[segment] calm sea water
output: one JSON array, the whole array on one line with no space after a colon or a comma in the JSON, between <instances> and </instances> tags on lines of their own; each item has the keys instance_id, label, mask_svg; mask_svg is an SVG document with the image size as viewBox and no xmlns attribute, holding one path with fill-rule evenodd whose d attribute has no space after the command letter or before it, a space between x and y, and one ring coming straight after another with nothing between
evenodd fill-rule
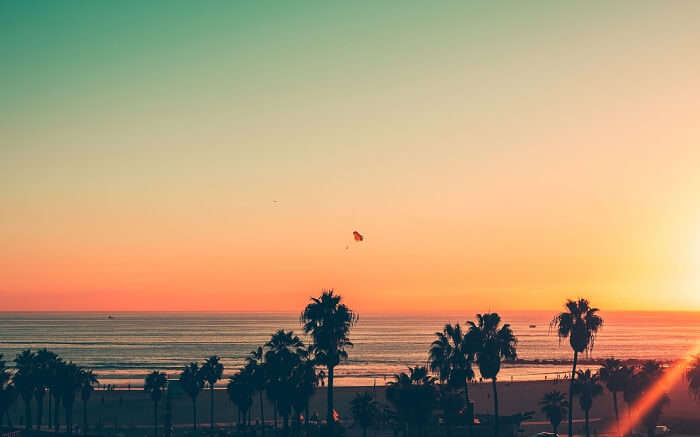
<instances>
[{"instance_id":1,"label":"calm sea water","mask_svg":"<svg viewBox=\"0 0 700 437\"><path fill-rule=\"evenodd\" d=\"M240 366L248 352L265 342L275 330L282 328L301 332L297 314L217 313L113 313L110 320L107 313L0 313L0 353L11 360L20 351L27 348L37 349L45 347L76 363L95 369L103 383L140 385L146 372L156 369L162 370L173 376L189 361L200 361L213 353L221 356L228 375ZM350 352L349 360L337 369L337 385L381 385L395 373L405 370L406 366L424 364L435 332L448 322L461 324L473 314L423 316L363 315L350 336L355 346ZM598 338L592 356L597 359L606 357L671 360L685 356L688 350L700 340L700 313L674 313L621 312L603 314L605 325ZM560 343L549 327L553 312L502 312L504 321L510 323L519 340L518 356L526 360L571 359L571 352L567 341ZM569 366L552 364L505 365L501 373L501 380L535 380L566 372Z\"/></svg>"}]
</instances>

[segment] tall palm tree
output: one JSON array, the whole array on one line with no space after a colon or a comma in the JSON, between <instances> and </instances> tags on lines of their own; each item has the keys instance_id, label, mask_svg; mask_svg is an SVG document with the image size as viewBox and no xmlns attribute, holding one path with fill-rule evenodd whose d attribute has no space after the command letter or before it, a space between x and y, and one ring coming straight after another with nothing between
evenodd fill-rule
<instances>
[{"instance_id":1,"label":"tall palm tree","mask_svg":"<svg viewBox=\"0 0 700 437\"><path fill-rule=\"evenodd\" d=\"M148 393L154 403L154 437L157 437L158 433L158 402L161 400L163 391L167 385L166 375L157 371L153 371L145 377L144 384L144 391Z\"/></svg>"},{"instance_id":2,"label":"tall palm tree","mask_svg":"<svg viewBox=\"0 0 700 437\"><path fill-rule=\"evenodd\" d=\"M496 313L476 314L477 319L476 323L469 321L469 330L467 336L467 342L471 345L470 348L475 351L476 360L482 377L486 379L491 379L492 383L494 404L494 435L499 437L499 407L498 402L497 379L502 360L514 360L517 356L516 350L517 340L509 324L501 324L501 317Z\"/></svg>"},{"instance_id":3,"label":"tall palm tree","mask_svg":"<svg viewBox=\"0 0 700 437\"><path fill-rule=\"evenodd\" d=\"M58 375L59 381L59 390L64 408L66 425L66 429L69 434L72 434L73 428L73 407L76 394L81 388L81 378L82 369L71 361L60 367L60 371Z\"/></svg>"},{"instance_id":4,"label":"tall palm tree","mask_svg":"<svg viewBox=\"0 0 700 437\"><path fill-rule=\"evenodd\" d=\"M700 398L700 353L699 355L694 356L692 361L688 367L686 371L686 380L687 378L690 393L697 399Z\"/></svg>"},{"instance_id":5,"label":"tall palm tree","mask_svg":"<svg viewBox=\"0 0 700 437\"><path fill-rule=\"evenodd\" d=\"M603 392L603 387L599 384L600 379L598 373L593 373L588 369L584 371L580 370L577 371L573 386L574 391L578 396L580 405L585 414L585 427L586 437L590 437L589 420L590 410L592 406L594 398L600 396Z\"/></svg>"},{"instance_id":6,"label":"tall palm tree","mask_svg":"<svg viewBox=\"0 0 700 437\"><path fill-rule=\"evenodd\" d=\"M183 389L192 400L193 422L193 430L196 431L197 425L197 412L196 401L199 394L204 385L204 381L199 366L196 362L190 362L184 369L180 375L180 383Z\"/></svg>"},{"instance_id":7,"label":"tall palm tree","mask_svg":"<svg viewBox=\"0 0 700 437\"><path fill-rule=\"evenodd\" d=\"M227 393L230 399L236 406L238 410L238 424L244 423L249 426L248 419L248 414L253 402L253 394L255 390L250 369L244 368L231 376L227 385Z\"/></svg>"},{"instance_id":8,"label":"tall palm tree","mask_svg":"<svg viewBox=\"0 0 700 437\"><path fill-rule=\"evenodd\" d=\"M11 375L7 367L2 354L0 354L0 426L1 428L5 415L7 414L9 420L9 414L7 413L10 407L13 402L16 393L14 387L11 383ZM11 423L9 423L9 424L11 428Z\"/></svg>"},{"instance_id":9,"label":"tall palm tree","mask_svg":"<svg viewBox=\"0 0 700 437\"><path fill-rule=\"evenodd\" d=\"M473 404L469 399L468 382L474 378L474 372L472 366L474 351L470 349L460 325L458 323L454 325L446 324L441 332L435 332L437 339L430 345L428 365L431 371L438 374L439 380L457 389L464 388L467 423L473 423Z\"/></svg>"},{"instance_id":10,"label":"tall palm tree","mask_svg":"<svg viewBox=\"0 0 700 437\"><path fill-rule=\"evenodd\" d=\"M89 369L81 369L80 378L81 388L80 386L81 397L83 408L83 434L87 434L88 428L87 404L90 398L95 386L98 382L97 376Z\"/></svg>"},{"instance_id":11,"label":"tall palm tree","mask_svg":"<svg viewBox=\"0 0 700 437\"><path fill-rule=\"evenodd\" d=\"M355 422L359 424L363 431L363 437L367 437L367 427L374 425L379 414L379 409L377 403L369 392L366 391L361 394L358 392L351 402L351 406L352 412Z\"/></svg>"},{"instance_id":12,"label":"tall palm tree","mask_svg":"<svg viewBox=\"0 0 700 437\"><path fill-rule=\"evenodd\" d=\"M321 381L321 377L317 371L315 359L310 348L298 351L298 360L293 372L293 380L296 385L292 401L295 412L296 426L300 425L299 417L303 411L305 423L308 433L309 403L311 398L315 392ZM296 433L299 434L298 428Z\"/></svg>"},{"instance_id":13,"label":"tall palm tree","mask_svg":"<svg viewBox=\"0 0 700 437\"><path fill-rule=\"evenodd\" d=\"M613 399L613 403L616 420L619 426L619 418L618 399L617 394L624 391L628 379L631 374L632 370L621 362L620 360L614 358L610 358L605 360L599 372L600 378L601 381L605 382L607 389L612 393Z\"/></svg>"},{"instance_id":14,"label":"tall palm tree","mask_svg":"<svg viewBox=\"0 0 700 437\"><path fill-rule=\"evenodd\" d=\"M435 378L429 376L427 368L423 367L408 367L409 373L401 373L394 376L394 381L389 382L386 392L387 400L395 407L397 414L403 425L403 434L407 435L409 424L417 428L421 436L424 427L428 422L437 403L437 394L434 383Z\"/></svg>"},{"instance_id":15,"label":"tall palm tree","mask_svg":"<svg viewBox=\"0 0 700 437\"><path fill-rule=\"evenodd\" d=\"M599 310L590 306L588 300L584 299L577 300L568 300L565 304L565 311L555 316L550 324L550 328L557 328L557 334L560 339L568 337L574 354L569 392L569 405L573 405L573 386L576 374L576 370L578 358L578 354L591 350L593 348L596 336L603 323L603 319L597 314ZM573 408L569 408L568 421L568 433L569 437L573 437Z\"/></svg>"},{"instance_id":16,"label":"tall palm tree","mask_svg":"<svg viewBox=\"0 0 700 437\"><path fill-rule=\"evenodd\" d=\"M319 298L312 298L300 317L305 333L310 333L313 339L313 350L318 363L327 367L328 388L327 401L327 412L328 436L333 437L334 433L334 407L333 403L334 369L341 361L347 358L346 348L352 347L352 343L349 339L349 332L358 320L358 316L344 304L341 304L341 295L335 295L333 290L324 290Z\"/></svg>"},{"instance_id":17,"label":"tall palm tree","mask_svg":"<svg viewBox=\"0 0 700 437\"><path fill-rule=\"evenodd\" d=\"M246 359L246 366L249 367L251 375L252 383L259 396L260 420L261 422L263 437L265 432L265 420L263 402L263 393L265 389L266 377L263 347L259 347L252 351Z\"/></svg>"},{"instance_id":18,"label":"tall palm tree","mask_svg":"<svg viewBox=\"0 0 700 437\"><path fill-rule=\"evenodd\" d=\"M37 425L39 429L41 429L43 414L43 410L44 398L52 376L52 363L57 358L56 354L44 348L38 351L35 356L35 370L36 374L35 381L35 389L34 393L37 406Z\"/></svg>"},{"instance_id":19,"label":"tall palm tree","mask_svg":"<svg viewBox=\"0 0 700 437\"><path fill-rule=\"evenodd\" d=\"M568 409L568 403L565 398L564 394L556 390L554 390L545 394L539 403L541 410L545 415L552 426L553 432L556 436L558 427L566 414Z\"/></svg>"},{"instance_id":20,"label":"tall palm tree","mask_svg":"<svg viewBox=\"0 0 700 437\"><path fill-rule=\"evenodd\" d=\"M17 355L14 361L17 369L13 377L13 383L25 403L25 425L26 429L32 429L32 421L31 402L33 398L36 385L37 376L35 358L35 354L29 349L28 349Z\"/></svg>"},{"instance_id":21,"label":"tall palm tree","mask_svg":"<svg viewBox=\"0 0 700 437\"><path fill-rule=\"evenodd\" d=\"M51 398L53 396L54 414L53 421L54 431L57 432L59 431L60 420L59 409L61 402L61 384L62 382L60 377L66 364L61 358L57 357L51 364L51 380L49 384Z\"/></svg>"},{"instance_id":22,"label":"tall palm tree","mask_svg":"<svg viewBox=\"0 0 700 437\"><path fill-rule=\"evenodd\" d=\"M210 391L210 426L213 430L214 424L214 386L217 381L221 379L223 372L223 365L219 362L220 358L214 354L208 358L202 366L200 370L203 378L209 385Z\"/></svg>"},{"instance_id":23,"label":"tall palm tree","mask_svg":"<svg viewBox=\"0 0 700 437\"><path fill-rule=\"evenodd\" d=\"M265 345L265 359L268 370L268 394L276 406L277 410L283 418L285 431L289 429L289 420L296 388L295 376L294 371L300 361L300 357L304 352L304 343L291 331L277 330Z\"/></svg>"}]
</instances>

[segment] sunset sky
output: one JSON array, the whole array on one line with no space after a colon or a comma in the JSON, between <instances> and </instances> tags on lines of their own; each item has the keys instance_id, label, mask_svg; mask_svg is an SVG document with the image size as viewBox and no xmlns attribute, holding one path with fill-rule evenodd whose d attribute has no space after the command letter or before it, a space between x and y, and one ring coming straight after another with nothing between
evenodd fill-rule
<instances>
[{"instance_id":1,"label":"sunset sky","mask_svg":"<svg viewBox=\"0 0 700 437\"><path fill-rule=\"evenodd\" d=\"M358 312L544 309L558 308L566 297L584 296L603 309L700 311L700 1L586 2L587 8L567 2L397 2L362 2L153 2L2 2L0 12L0 310L159 310L296 311L323 288L334 287ZM364 242L352 241L355 229L365 236Z\"/></svg>"}]
</instances>

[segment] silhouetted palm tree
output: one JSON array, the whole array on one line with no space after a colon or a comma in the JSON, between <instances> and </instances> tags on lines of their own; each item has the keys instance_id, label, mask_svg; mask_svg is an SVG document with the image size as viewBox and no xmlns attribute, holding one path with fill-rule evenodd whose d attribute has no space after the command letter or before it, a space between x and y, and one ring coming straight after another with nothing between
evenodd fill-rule
<instances>
[{"instance_id":1,"label":"silhouetted palm tree","mask_svg":"<svg viewBox=\"0 0 700 437\"><path fill-rule=\"evenodd\" d=\"M192 362L186 366L180 376L180 383L183 389L192 400L193 418L193 428L196 432L197 424L197 412L196 401L198 396L204 385L204 380L197 362Z\"/></svg>"},{"instance_id":2,"label":"silhouetted palm tree","mask_svg":"<svg viewBox=\"0 0 700 437\"><path fill-rule=\"evenodd\" d=\"M90 398L95 386L98 382L97 376L94 374L92 370L86 369L81 370L80 378L81 388L80 387L81 394L81 398L83 406L83 434L87 434L88 429L87 408L87 404Z\"/></svg>"},{"instance_id":3,"label":"silhouetted palm tree","mask_svg":"<svg viewBox=\"0 0 700 437\"><path fill-rule=\"evenodd\" d=\"M670 403L670 399L668 394L664 393L655 401L651 407L647 412L642 418L642 423L645 428L647 432L647 437L654 437L656 429L664 408Z\"/></svg>"},{"instance_id":4,"label":"silhouetted palm tree","mask_svg":"<svg viewBox=\"0 0 700 437\"><path fill-rule=\"evenodd\" d=\"M157 371L153 371L145 377L144 384L144 391L148 393L154 403L154 437L157 437L158 433L158 403L161 399L163 390L167 385L167 380L166 375Z\"/></svg>"},{"instance_id":5,"label":"silhouetted palm tree","mask_svg":"<svg viewBox=\"0 0 700 437\"><path fill-rule=\"evenodd\" d=\"M499 407L498 402L497 379L502 360L513 360L517 357L516 350L517 340L509 324L500 325L501 319L497 313L488 313L484 314L477 314L477 322L468 322L470 327L468 332L466 341L470 344L470 348L475 351L476 360L482 377L492 381L494 404L494 435L499 437Z\"/></svg>"},{"instance_id":6,"label":"silhouetted palm tree","mask_svg":"<svg viewBox=\"0 0 700 437\"><path fill-rule=\"evenodd\" d=\"M292 401L295 412L295 416L297 428L297 434L299 434L298 426L300 425L299 417L303 411L304 419L308 429L309 402L320 383L321 378L316 368L316 363L310 349L298 350L298 361L293 371L293 379L296 385Z\"/></svg>"},{"instance_id":7,"label":"silhouetted palm tree","mask_svg":"<svg viewBox=\"0 0 700 437\"><path fill-rule=\"evenodd\" d=\"M367 427L374 425L379 414L379 409L377 403L369 392L366 391L361 394L358 392L351 402L351 406L352 412L355 422L361 426L363 431L363 437L367 437Z\"/></svg>"},{"instance_id":8,"label":"silhouetted palm tree","mask_svg":"<svg viewBox=\"0 0 700 437\"><path fill-rule=\"evenodd\" d=\"M469 400L468 382L474 378L474 373L472 366L474 351L470 347L459 324L452 325L446 324L442 332L436 332L437 339L431 345L429 352L429 367L432 372L437 373L441 382L447 382L450 386L458 389L464 388L467 421L470 425L473 421L473 405Z\"/></svg>"},{"instance_id":9,"label":"silhouetted palm tree","mask_svg":"<svg viewBox=\"0 0 700 437\"><path fill-rule=\"evenodd\" d=\"M310 333L313 339L313 351L318 363L327 367L328 388L327 403L328 436L333 437L334 433L334 411L333 400L334 370L341 360L348 358L346 349L353 346L348 336L350 330L358 320L358 316L345 305L340 303L341 295L334 295L333 290L323 291L319 298L313 298L302 313L300 319L306 333Z\"/></svg>"},{"instance_id":10,"label":"silhouetted palm tree","mask_svg":"<svg viewBox=\"0 0 700 437\"><path fill-rule=\"evenodd\" d=\"M223 366L219 361L220 357L213 355L207 359L200 369L203 379L209 384L210 392L210 427L214 428L214 384L222 377L223 371Z\"/></svg>"},{"instance_id":11,"label":"silhouetted palm tree","mask_svg":"<svg viewBox=\"0 0 700 437\"><path fill-rule=\"evenodd\" d=\"M265 420L263 402L263 393L265 389L266 379L263 347L259 347L252 351L246 359L246 364L250 369L252 383L259 396L259 402L260 414L263 436L265 432Z\"/></svg>"},{"instance_id":12,"label":"silhouetted palm tree","mask_svg":"<svg viewBox=\"0 0 700 437\"><path fill-rule=\"evenodd\" d=\"M268 395L275 405L276 409L283 418L285 431L289 430L289 419L296 388L296 384L294 371L300 361L300 357L304 352L304 343L291 331L277 330L265 345L265 360L267 364L268 386Z\"/></svg>"},{"instance_id":13,"label":"silhouetted palm tree","mask_svg":"<svg viewBox=\"0 0 700 437\"><path fill-rule=\"evenodd\" d=\"M26 429L32 429L32 421L31 402L33 398L36 385L37 376L35 362L35 354L28 349L17 355L14 361L17 370L13 376L13 384L22 398L25 404L25 425Z\"/></svg>"},{"instance_id":14,"label":"silhouetted palm tree","mask_svg":"<svg viewBox=\"0 0 700 437\"><path fill-rule=\"evenodd\" d=\"M429 376L426 367L408 367L409 373L407 374L403 372L394 376L394 381L390 381L387 387L386 394L387 399L395 407L398 416L403 424L403 430L404 436L407 435L407 425L412 424L418 429L421 436L424 426L429 422L437 402L436 392L434 383L435 379Z\"/></svg>"},{"instance_id":15,"label":"silhouetted palm tree","mask_svg":"<svg viewBox=\"0 0 700 437\"><path fill-rule=\"evenodd\" d=\"M69 434L72 434L73 428L73 408L75 397L81 386L81 377L82 369L70 361L61 366L57 376L59 379L59 391L64 408L66 425L66 429Z\"/></svg>"},{"instance_id":16,"label":"silhouetted palm tree","mask_svg":"<svg viewBox=\"0 0 700 437\"><path fill-rule=\"evenodd\" d=\"M244 368L230 377L229 382L227 385L227 393L231 401L237 406L238 412L238 425L244 423L249 427L248 419L249 415L248 414L253 402L253 394L255 390L252 379L252 374L250 373L250 369Z\"/></svg>"},{"instance_id":17,"label":"silhouetted palm tree","mask_svg":"<svg viewBox=\"0 0 700 437\"><path fill-rule=\"evenodd\" d=\"M37 406L37 425L40 430L43 419L43 407L45 394L48 387L53 376L52 371L52 364L57 358L56 354L44 348L37 352L34 360L35 372L35 389L34 393ZM50 418L49 420L49 428L50 426ZM49 401L49 407L51 402Z\"/></svg>"},{"instance_id":18,"label":"silhouetted palm tree","mask_svg":"<svg viewBox=\"0 0 700 437\"><path fill-rule=\"evenodd\" d=\"M631 374L632 370L623 364L620 360L614 358L610 358L605 360L599 372L601 381L605 382L607 389L612 393L613 399L613 403L616 420L619 426L619 415L617 394L624 391L628 379Z\"/></svg>"},{"instance_id":19,"label":"silhouetted palm tree","mask_svg":"<svg viewBox=\"0 0 700 437\"><path fill-rule=\"evenodd\" d=\"M61 398L59 385L60 381L58 376L62 368L65 364L60 357L56 356L49 364L49 380L48 384L49 392L49 416L51 419L51 397L53 400L53 421L54 431L58 432L59 426L59 413L60 400ZM51 425L51 420L48 421Z\"/></svg>"},{"instance_id":20,"label":"silhouetted palm tree","mask_svg":"<svg viewBox=\"0 0 700 437\"><path fill-rule=\"evenodd\" d=\"M574 393L578 395L580 405L585 414L585 428L586 436L590 437L589 420L590 409L592 409L593 399L603 393L603 389L599 382L600 379L597 373L592 373L589 369L584 371L580 370L577 371L573 386Z\"/></svg>"},{"instance_id":21,"label":"silhouetted palm tree","mask_svg":"<svg viewBox=\"0 0 700 437\"><path fill-rule=\"evenodd\" d=\"M565 305L566 310L554 317L550 324L550 328L555 327L560 339L569 337L569 341L574 353L571 378L569 392L569 405L573 405L573 386L575 377L578 358L578 354L592 349L594 344L596 335L598 331L602 326L603 322L602 318L597 314L599 310L590 306L588 300L584 299L575 300L568 300ZM573 437L573 408L569 408L568 421L568 433L569 437Z\"/></svg>"},{"instance_id":22,"label":"silhouetted palm tree","mask_svg":"<svg viewBox=\"0 0 700 437\"><path fill-rule=\"evenodd\" d=\"M686 372L686 377L688 381L689 391L696 399L700 398L700 353L693 358Z\"/></svg>"},{"instance_id":23,"label":"silhouetted palm tree","mask_svg":"<svg viewBox=\"0 0 700 437\"><path fill-rule=\"evenodd\" d=\"M557 434L558 427L567 413L568 405L564 394L556 390L554 390L545 394L539 403L541 410L545 415L552 425L553 433Z\"/></svg>"},{"instance_id":24,"label":"silhouetted palm tree","mask_svg":"<svg viewBox=\"0 0 700 437\"><path fill-rule=\"evenodd\" d=\"M447 427L447 433L448 437L452 436L452 430L460 421L460 416L463 411L465 403L464 399L461 394L455 392L449 384L441 384L439 388L439 407L443 414L443 420Z\"/></svg>"}]
</instances>

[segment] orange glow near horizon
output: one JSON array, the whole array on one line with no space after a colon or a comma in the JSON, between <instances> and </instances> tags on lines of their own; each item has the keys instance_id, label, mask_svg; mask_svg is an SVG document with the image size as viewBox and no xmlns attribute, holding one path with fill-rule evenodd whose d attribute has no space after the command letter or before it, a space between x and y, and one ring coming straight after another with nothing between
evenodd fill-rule
<instances>
[{"instance_id":1,"label":"orange glow near horizon","mask_svg":"<svg viewBox=\"0 0 700 437\"><path fill-rule=\"evenodd\" d=\"M656 404L663 395L669 393L671 388L682 379L688 366L692 361L694 356L700 353L700 340L697 345L690 350L686 358L679 360L666 370L656 383L648 390L646 394L631 407L629 415L623 415L620 420L619 427L615 423L606 433L625 435L633 430L642 421L644 417Z\"/></svg>"}]
</instances>

